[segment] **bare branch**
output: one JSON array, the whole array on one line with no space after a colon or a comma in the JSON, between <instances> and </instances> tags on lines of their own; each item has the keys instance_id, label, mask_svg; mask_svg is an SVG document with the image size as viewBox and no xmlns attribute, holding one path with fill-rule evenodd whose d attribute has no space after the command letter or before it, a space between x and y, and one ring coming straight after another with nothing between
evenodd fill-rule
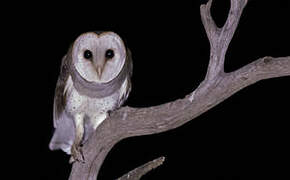
<instances>
[{"instance_id":1,"label":"bare branch","mask_svg":"<svg viewBox=\"0 0 290 180\"><path fill-rule=\"evenodd\" d=\"M210 0L205 4L201 5L200 8L201 18L202 22L207 34L207 36L211 45L211 47L215 45L213 43L217 40L215 39L220 33L220 28L217 27L211 15L210 11L212 3L212 0Z\"/></svg>"},{"instance_id":2,"label":"bare branch","mask_svg":"<svg viewBox=\"0 0 290 180\"><path fill-rule=\"evenodd\" d=\"M133 170L121 177L116 180L138 180L144 175L153 169L157 168L158 166L162 165L165 159L164 157L160 157L143 165Z\"/></svg>"},{"instance_id":3,"label":"bare branch","mask_svg":"<svg viewBox=\"0 0 290 180\"><path fill-rule=\"evenodd\" d=\"M221 45L220 50L222 50L221 55L223 57L225 56L226 52L231 40L238 25L239 20L241 16L242 12L245 7L247 3L247 0L231 0L231 5L230 9L229 14L225 23L221 31L221 32L218 44L220 44Z\"/></svg>"},{"instance_id":4,"label":"bare branch","mask_svg":"<svg viewBox=\"0 0 290 180\"><path fill-rule=\"evenodd\" d=\"M140 108L124 107L112 113L112 115L100 125L92 136L83 147L83 151L85 163L78 162L74 162L69 180L77 180L81 179L92 180L96 179L100 168L107 154L116 143L127 137L145 135L163 132L176 128L190 121L221 102L243 88L263 79L286 76L290 76L290 56L286 57L267 57L261 58L231 73L224 73L223 69L225 54L239 21L242 11L248 0L231 0L231 6L228 17L224 26L220 30L215 24L210 14L211 0L206 5L202 5L200 9L202 21L211 45L211 52L210 61L206 78L197 89L182 99L157 106L145 108ZM152 168L159 165L163 162L162 158L138 168L120 178L129 176L136 177L140 177Z\"/></svg>"},{"instance_id":5,"label":"bare branch","mask_svg":"<svg viewBox=\"0 0 290 180\"><path fill-rule=\"evenodd\" d=\"M85 163L76 162L73 166L70 179L96 179L100 167L112 146L122 139L133 136L137 136L158 133L176 128L195 118L221 102L243 88L263 79L286 76L290 76L290 56L278 58L268 57L259 59L250 64L249 64L238 70L220 77L215 81L203 83L191 94L182 99L157 106L145 108L137 108L125 107L113 113L111 117L100 125L94 134L84 146L83 151L85 158Z\"/></svg>"}]
</instances>

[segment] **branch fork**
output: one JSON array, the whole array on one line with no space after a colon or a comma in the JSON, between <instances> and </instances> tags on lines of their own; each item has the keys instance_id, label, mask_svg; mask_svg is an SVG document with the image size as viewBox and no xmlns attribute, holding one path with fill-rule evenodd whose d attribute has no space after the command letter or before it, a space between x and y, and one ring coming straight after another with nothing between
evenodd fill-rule
<instances>
[{"instance_id":1,"label":"branch fork","mask_svg":"<svg viewBox=\"0 0 290 180\"><path fill-rule=\"evenodd\" d=\"M212 0L208 0L207 4L200 6L201 19L210 43L210 58L207 73L205 78L198 88L184 98L171 102L156 106L145 108L140 108L124 107L112 113L111 116L100 125L92 136L82 148L84 156L86 160L84 163L78 162L74 162L69 180L78 180L82 179L89 180L93 180L97 179L99 170L107 154L116 143L123 139L128 137L152 134L163 132L176 128L190 121L226 99L243 88L263 79L286 76L290 76L290 56L286 57L263 57L233 72L227 73L224 72L224 62L227 49L236 29L243 10L247 3L247 0L231 0L231 5L227 19L222 28L217 27L211 15L210 10L212 4ZM161 157L144 165L139 167L119 178L119 180L136 180L149 171L163 163L165 158Z\"/></svg>"},{"instance_id":2,"label":"branch fork","mask_svg":"<svg viewBox=\"0 0 290 180\"><path fill-rule=\"evenodd\" d=\"M211 15L210 11L212 3L212 0L209 0L207 4L201 5L200 9L201 15L201 19L205 29L208 38L210 43L210 60L206 77L209 79L216 77L220 73L224 73L224 66L225 56L227 49L236 29L241 15L243 10L247 3L247 0L231 0L231 5L227 19L223 27L219 28L214 21Z\"/></svg>"}]
</instances>

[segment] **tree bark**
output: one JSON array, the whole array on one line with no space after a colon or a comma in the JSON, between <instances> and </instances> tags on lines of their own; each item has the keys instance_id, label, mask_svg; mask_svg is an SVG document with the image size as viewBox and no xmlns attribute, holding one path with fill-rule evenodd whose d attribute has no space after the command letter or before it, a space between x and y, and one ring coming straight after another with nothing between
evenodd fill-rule
<instances>
[{"instance_id":1,"label":"tree bark","mask_svg":"<svg viewBox=\"0 0 290 180\"><path fill-rule=\"evenodd\" d=\"M182 99L156 106L144 108L123 107L113 113L98 127L93 135L82 148L85 162L74 162L69 179L74 180L84 179L89 180L93 180L97 179L99 170L107 154L116 143L123 139L128 137L152 134L163 132L176 128L192 120L229 97L241 89L261 80L266 79L285 76L290 76L290 56L286 57L263 57L233 72L227 73L224 72L224 60L227 49L236 29L243 10L247 3L247 0L231 0L231 5L228 17L223 27L218 28L211 16L210 11L212 0L209 0L207 4L201 5L200 9L202 21L210 43L210 58L207 73L205 78L195 90ZM165 158L160 158L143 165L125 175L119 179L138 179L144 174L150 170L162 164Z\"/></svg>"}]
</instances>

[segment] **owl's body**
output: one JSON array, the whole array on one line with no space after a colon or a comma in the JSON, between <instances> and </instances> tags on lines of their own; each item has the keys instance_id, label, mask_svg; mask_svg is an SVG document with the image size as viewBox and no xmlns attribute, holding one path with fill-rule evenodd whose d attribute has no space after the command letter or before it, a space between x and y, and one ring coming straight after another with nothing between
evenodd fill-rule
<instances>
[{"instance_id":1,"label":"owl's body","mask_svg":"<svg viewBox=\"0 0 290 180\"><path fill-rule=\"evenodd\" d=\"M107 112L115 109L119 107L122 103L123 102L118 102L120 99L120 97L126 96L127 88L128 84L128 80L125 80L122 85L121 88L112 94L106 97L100 98L92 98L85 95L83 95L79 94L77 90L74 88L73 83L71 78L69 78L67 83L67 87L66 91L67 95L67 104L65 110L67 113L73 116L77 114L84 116L86 116L91 124L93 125L94 129L108 116Z\"/></svg>"},{"instance_id":2,"label":"owl's body","mask_svg":"<svg viewBox=\"0 0 290 180\"><path fill-rule=\"evenodd\" d=\"M112 32L98 33L91 33L82 34L75 42L69 50L67 55L63 58L60 75L56 86L54 104L54 123L55 131L49 146L51 150L61 149L68 154L72 154L73 156L77 156L79 145L85 142L102 121L108 117L108 113L121 106L127 98L131 89L131 83L132 65L131 56L129 50L125 48L123 43L119 36Z\"/></svg>"}]
</instances>

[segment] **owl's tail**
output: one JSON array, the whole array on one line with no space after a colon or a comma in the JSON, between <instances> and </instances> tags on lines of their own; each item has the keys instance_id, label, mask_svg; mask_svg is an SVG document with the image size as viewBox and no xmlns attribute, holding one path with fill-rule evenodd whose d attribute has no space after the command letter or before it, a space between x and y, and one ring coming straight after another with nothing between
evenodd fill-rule
<instances>
[{"instance_id":1,"label":"owl's tail","mask_svg":"<svg viewBox=\"0 0 290 180\"><path fill-rule=\"evenodd\" d=\"M52 150L56 150L60 149L68 154L71 154L71 147L73 143L75 136L75 127L73 122L71 119L64 115L63 114L61 120L58 124L58 125L55 130L52 138L49 144L49 149Z\"/></svg>"}]
</instances>

